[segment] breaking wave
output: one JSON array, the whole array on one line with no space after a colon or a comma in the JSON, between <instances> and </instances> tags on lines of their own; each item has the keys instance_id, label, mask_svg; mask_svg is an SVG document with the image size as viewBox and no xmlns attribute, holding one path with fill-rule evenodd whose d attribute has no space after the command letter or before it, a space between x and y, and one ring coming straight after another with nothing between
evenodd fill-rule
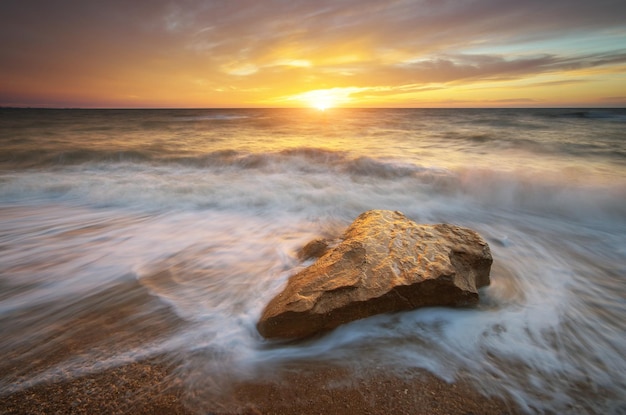
<instances>
[{"instance_id":1,"label":"breaking wave","mask_svg":"<svg viewBox=\"0 0 626 415\"><path fill-rule=\"evenodd\" d=\"M160 209L199 208L274 210L296 211L306 209L322 211L330 207L351 205L363 210L375 201L374 205L403 210L415 203L439 205L446 202L458 207L468 206L493 207L561 216L604 219L626 217L626 189L623 183L612 183L585 176L585 171L557 172L553 174L529 170L501 171L484 168L466 168L451 169L422 166L401 161L361 156L355 157L345 152L311 148L298 148L271 153L249 153L232 150L219 151L197 158L179 158L156 164L145 162L147 157L125 152L124 157L143 160L138 163L129 160L110 163L108 153L102 153L106 160L57 168L52 175L26 170L18 174L4 176L0 184L0 196L6 201L35 200L45 196L49 201L66 201L104 206ZM88 157L93 159L93 153L66 158L75 161Z\"/></svg>"}]
</instances>

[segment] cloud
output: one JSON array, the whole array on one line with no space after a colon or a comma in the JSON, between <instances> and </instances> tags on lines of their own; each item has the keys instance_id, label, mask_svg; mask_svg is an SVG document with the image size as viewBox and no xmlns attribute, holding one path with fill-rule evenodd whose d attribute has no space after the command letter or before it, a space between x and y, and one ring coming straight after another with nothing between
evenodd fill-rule
<instances>
[{"instance_id":1,"label":"cloud","mask_svg":"<svg viewBox=\"0 0 626 415\"><path fill-rule=\"evenodd\" d=\"M620 69L626 62L626 28L622 17L626 14L625 1L533 0L522 2L510 0L395 0L291 1L221 0L151 0L91 2L75 0L5 0L0 3L0 74L6 86L0 86L0 102L7 93L29 97L37 93L52 95L61 90L79 100L98 99L99 95L144 97L160 102L175 94L195 99L224 100L227 94L214 95L210 92L232 85L244 95L230 94L231 100L242 99L250 104L321 89L354 88L353 96L383 96L432 91L443 86L490 81L507 81L602 67ZM581 49L573 46L592 39L593 43Z\"/></svg>"}]
</instances>

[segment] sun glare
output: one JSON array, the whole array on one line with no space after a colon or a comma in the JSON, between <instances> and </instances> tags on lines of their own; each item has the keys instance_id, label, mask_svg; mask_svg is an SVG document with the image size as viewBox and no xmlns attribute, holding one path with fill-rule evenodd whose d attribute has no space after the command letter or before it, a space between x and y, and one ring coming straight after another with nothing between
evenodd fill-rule
<instances>
[{"instance_id":1,"label":"sun glare","mask_svg":"<svg viewBox=\"0 0 626 415\"><path fill-rule=\"evenodd\" d=\"M360 88L350 87L346 88L338 88L311 90L297 94L286 96L275 102L294 103L299 107L307 107L321 111L325 111L332 108L340 107L344 107L351 104L354 100L350 95L356 92L360 92Z\"/></svg>"},{"instance_id":2,"label":"sun glare","mask_svg":"<svg viewBox=\"0 0 626 415\"><path fill-rule=\"evenodd\" d=\"M313 104L316 109L320 111L325 111L328 107L329 109L329 105L327 102L321 101Z\"/></svg>"},{"instance_id":3,"label":"sun glare","mask_svg":"<svg viewBox=\"0 0 626 415\"><path fill-rule=\"evenodd\" d=\"M335 100L331 92L327 90L318 90L314 91L311 91L305 94L304 98L310 107L314 108L320 111L324 111L334 106Z\"/></svg>"}]
</instances>

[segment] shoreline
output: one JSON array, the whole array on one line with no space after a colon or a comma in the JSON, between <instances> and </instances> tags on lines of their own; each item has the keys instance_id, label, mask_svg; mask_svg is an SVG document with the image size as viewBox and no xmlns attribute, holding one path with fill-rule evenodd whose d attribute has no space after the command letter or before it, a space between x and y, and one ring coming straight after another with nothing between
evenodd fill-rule
<instances>
[{"instance_id":1,"label":"shoreline","mask_svg":"<svg viewBox=\"0 0 626 415\"><path fill-rule=\"evenodd\" d=\"M483 396L469 381L460 380L450 384L424 371L413 372L407 377L389 373L367 373L355 376L347 369L324 363L294 363L278 368L276 372L254 379L233 381L220 395L209 395L187 389L168 363L161 359L151 359L109 369L102 372L54 383L42 383L2 397L0 414L48 414L53 413L76 414L168 414L185 415L202 414L221 415L244 414L264 415L299 414L303 415L326 414L358 414L381 415L385 414L438 415L515 415L523 413L511 400Z\"/></svg>"}]
</instances>

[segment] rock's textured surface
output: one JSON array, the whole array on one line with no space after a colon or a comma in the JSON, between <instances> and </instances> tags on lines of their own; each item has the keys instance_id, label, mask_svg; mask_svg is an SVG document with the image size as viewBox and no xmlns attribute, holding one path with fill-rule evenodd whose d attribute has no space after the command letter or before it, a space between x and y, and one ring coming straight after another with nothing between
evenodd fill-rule
<instances>
[{"instance_id":1,"label":"rock's textured surface","mask_svg":"<svg viewBox=\"0 0 626 415\"><path fill-rule=\"evenodd\" d=\"M256 327L265 338L301 338L336 327L344 323L381 313L407 310L425 306L466 306L475 304L479 301L477 289L490 283L489 276L492 259L488 244L474 231L449 224L418 225L399 212L375 210L363 213L349 226L338 245L328 250L312 265L290 278L284 290L267 305ZM311 249L317 254L324 249ZM316 242L314 246L321 248L322 243Z\"/></svg>"},{"instance_id":2,"label":"rock's textured surface","mask_svg":"<svg viewBox=\"0 0 626 415\"><path fill-rule=\"evenodd\" d=\"M304 246L298 253L298 258L301 260L305 260L313 258L318 258L324 255L328 251L329 247L328 241L321 239L315 239Z\"/></svg>"}]
</instances>

